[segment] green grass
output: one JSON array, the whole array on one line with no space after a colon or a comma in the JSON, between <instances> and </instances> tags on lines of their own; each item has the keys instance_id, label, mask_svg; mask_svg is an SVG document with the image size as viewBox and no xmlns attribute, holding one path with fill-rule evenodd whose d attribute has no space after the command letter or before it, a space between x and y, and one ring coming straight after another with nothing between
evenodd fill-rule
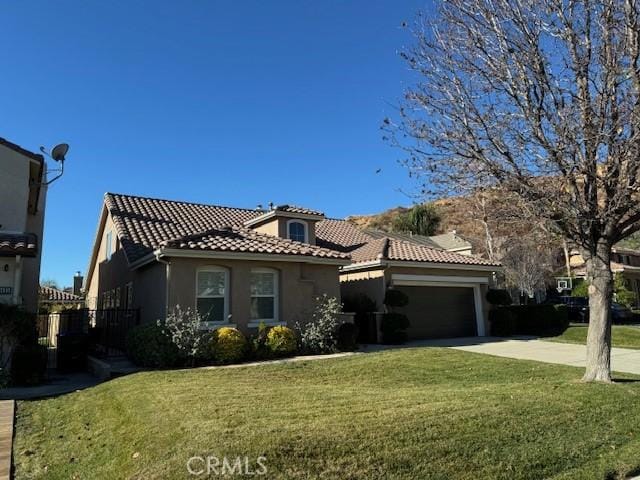
<instances>
[{"instance_id":1,"label":"green grass","mask_svg":"<svg viewBox=\"0 0 640 480\"><path fill-rule=\"evenodd\" d=\"M614 325L612 328L612 346L617 347L636 349L640 349L640 328L627 326ZM543 340L565 343L586 344L587 330L587 325L570 326L562 335L556 337L546 338Z\"/></svg>"},{"instance_id":2,"label":"green grass","mask_svg":"<svg viewBox=\"0 0 640 480\"><path fill-rule=\"evenodd\" d=\"M268 476L252 478L337 479L603 479L640 468L640 384L630 380L613 385L579 383L582 369L500 358L439 348L397 350L335 359L235 369L145 372L113 380L93 388L54 399L18 403L14 456L17 478L104 479L204 478L187 475L186 460L194 455L267 457Z\"/></svg>"}]
</instances>

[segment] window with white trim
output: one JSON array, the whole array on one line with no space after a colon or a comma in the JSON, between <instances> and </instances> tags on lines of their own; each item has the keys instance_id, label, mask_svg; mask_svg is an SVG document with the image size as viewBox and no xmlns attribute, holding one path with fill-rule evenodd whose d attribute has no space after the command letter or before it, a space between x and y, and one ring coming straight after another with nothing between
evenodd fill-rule
<instances>
[{"instance_id":1,"label":"window with white trim","mask_svg":"<svg viewBox=\"0 0 640 480\"><path fill-rule=\"evenodd\" d=\"M295 220L289 220L287 223L287 235L290 240L307 243L307 223Z\"/></svg>"},{"instance_id":2,"label":"window with white trim","mask_svg":"<svg viewBox=\"0 0 640 480\"><path fill-rule=\"evenodd\" d=\"M228 315L229 273L227 269L220 267L209 267L198 270L197 274L196 289L196 307L204 322L213 323L222 323L227 321Z\"/></svg>"},{"instance_id":3,"label":"window with white trim","mask_svg":"<svg viewBox=\"0 0 640 480\"><path fill-rule=\"evenodd\" d=\"M279 299L278 272L273 269L262 268L264 269L252 269L250 277L250 291L251 295L250 306L250 315L251 321L258 321L273 322L278 321L278 307Z\"/></svg>"}]
</instances>

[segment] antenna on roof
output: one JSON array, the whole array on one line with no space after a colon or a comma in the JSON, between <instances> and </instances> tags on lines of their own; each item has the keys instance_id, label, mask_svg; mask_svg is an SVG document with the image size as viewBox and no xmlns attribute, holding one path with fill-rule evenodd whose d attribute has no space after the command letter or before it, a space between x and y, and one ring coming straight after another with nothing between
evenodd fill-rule
<instances>
[{"instance_id":1,"label":"antenna on roof","mask_svg":"<svg viewBox=\"0 0 640 480\"><path fill-rule=\"evenodd\" d=\"M47 156L56 162L60 163L60 168L52 171L58 173L55 177L50 180L42 183L45 185L49 185L62 176L64 172L64 164L66 155L69 149L69 145L65 143L57 144L49 153L43 146L40 147L40 151Z\"/></svg>"},{"instance_id":2,"label":"antenna on roof","mask_svg":"<svg viewBox=\"0 0 640 480\"><path fill-rule=\"evenodd\" d=\"M269 210L274 210L274 203L270 201L268 205L269 206Z\"/></svg>"}]
</instances>

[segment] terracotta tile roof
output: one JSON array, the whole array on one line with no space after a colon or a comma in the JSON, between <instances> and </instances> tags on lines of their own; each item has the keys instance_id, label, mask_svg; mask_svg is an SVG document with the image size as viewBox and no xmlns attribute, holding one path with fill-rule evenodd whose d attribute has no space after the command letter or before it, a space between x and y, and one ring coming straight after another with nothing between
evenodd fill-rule
<instances>
[{"instance_id":1,"label":"terracotta tile roof","mask_svg":"<svg viewBox=\"0 0 640 480\"><path fill-rule=\"evenodd\" d=\"M26 233L22 234L12 234L0 232L0 256L14 256L18 255L29 256L35 256L38 250L37 237L35 234Z\"/></svg>"},{"instance_id":2,"label":"terracotta tile roof","mask_svg":"<svg viewBox=\"0 0 640 480\"><path fill-rule=\"evenodd\" d=\"M108 193L105 196L105 203L117 228L119 239L129 261L133 262L158 248L163 241L174 239L200 232L235 224L241 224L245 221L261 215L261 212L254 210L190 203Z\"/></svg>"},{"instance_id":3,"label":"terracotta tile roof","mask_svg":"<svg viewBox=\"0 0 640 480\"><path fill-rule=\"evenodd\" d=\"M323 212L293 205L280 205L275 207L275 211L280 211L294 213L309 215L324 216Z\"/></svg>"},{"instance_id":4,"label":"terracotta tile roof","mask_svg":"<svg viewBox=\"0 0 640 480\"><path fill-rule=\"evenodd\" d=\"M355 263L383 258L390 260L478 265L494 265L484 259L447 252L418 243L385 236L376 238L364 232L348 221L333 219L323 219L316 224L316 246L309 245L259 233L243 226L246 221L262 216L264 211L199 204L108 193L105 197L105 204L115 224L120 242L130 263L134 262L161 246L180 249L308 256L346 260L350 256ZM321 213L299 207L285 206L298 213Z\"/></svg>"},{"instance_id":5,"label":"terracotta tile roof","mask_svg":"<svg viewBox=\"0 0 640 480\"><path fill-rule=\"evenodd\" d=\"M324 258L347 259L351 258L347 254L324 248L260 233L243 227L234 226L225 228L219 228L200 233L162 242L163 247L183 249L251 253L310 256Z\"/></svg>"},{"instance_id":6,"label":"terracotta tile roof","mask_svg":"<svg viewBox=\"0 0 640 480\"><path fill-rule=\"evenodd\" d=\"M40 286L39 293L41 301L48 302L82 302L82 298L72 293L67 292L52 287L44 286Z\"/></svg>"},{"instance_id":7,"label":"terracotta tile roof","mask_svg":"<svg viewBox=\"0 0 640 480\"><path fill-rule=\"evenodd\" d=\"M316 241L319 246L347 252L355 250L374 239L366 234L349 221L336 219L326 219L316 223Z\"/></svg>"},{"instance_id":8,"label":"terracotta tile roof","mask_svg":"<svg viewBox=\"0 0 640 480\"><path fill-rule=\"evenodd\" d=\"M432 248L445 248L431 240L431 237L419 235L414 235L407 233L385 232L380 230L372 229L367 229L363 231L372 237L377 239L386 237L395 239L400 240L408 241L428 246Z\"/></svg>"}]
</instances>

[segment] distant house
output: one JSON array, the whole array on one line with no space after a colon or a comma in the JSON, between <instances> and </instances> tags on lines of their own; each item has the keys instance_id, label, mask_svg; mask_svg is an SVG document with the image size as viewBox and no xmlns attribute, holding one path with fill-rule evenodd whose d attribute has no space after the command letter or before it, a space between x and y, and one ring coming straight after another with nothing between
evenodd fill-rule
<instances>
[{"instance_id":1,"label":"distant house","mask_svg":"<svg viewBox=\"0 0 640 480\"><path fill-rule=\"evenodd\" d=\"M39 293L39 305L46 308L55 306L73 308L78 308L84 305L84 299L80 296L68 291L62 290L48 286L40 286Z\"/></svg>"},{"instance_id":2,"label":"distant house","mask_svg":"<svg viewBox=\"0 0 640 480\"><path fill-rule=\"evenodd\" d=\"M617 273L622 275L628 288L635 294L636 300L636 305L640 305L640 251L632 249L615 246L612 249L612 259L610 264L612 272ZM586 278L586 266L584 260L577 249L570 250L569 263L573 278L582 279ZM559 291L561 287L566 287L568 292L570 288L569 279L565 277L560 277L557 279Z\"/></svg>"},{"instance_id":3,"label":"distant house","mask_svg":"<svg viewBox=\"0 0 640 480\"><path fill-rule=\"evenodd\" d=\"M30 311L37 311L39 280L43 234L46 188L43 184L46 166L43 156L26 150L0 137L0 303L19 305Z\"/></svg>"},{"instance_id":4,"label":"distant house","mask_svg":"<svg viewBox=\"0 0 640 480\"><path fill-rule=\"evenodd\" d=\"M387 288L402 289L411 300L404 310L411 322L410 338L420 338L483 335L487 332L485 293L493 273L500 266L484 259L443 249L422 240L360 230L348 221L328 218L320 211L288 205L275 206L267 210L218 206L108 193L104 199L86 278L85 289L88 307L100 309L139 309L142 322L154 322L177 305L198 309L211 329L231 324L250 334L260 324L293 326L311 315L315 297L324 294L334 297L364 292L381 308Z\"/></svg>"}]
</instances>

